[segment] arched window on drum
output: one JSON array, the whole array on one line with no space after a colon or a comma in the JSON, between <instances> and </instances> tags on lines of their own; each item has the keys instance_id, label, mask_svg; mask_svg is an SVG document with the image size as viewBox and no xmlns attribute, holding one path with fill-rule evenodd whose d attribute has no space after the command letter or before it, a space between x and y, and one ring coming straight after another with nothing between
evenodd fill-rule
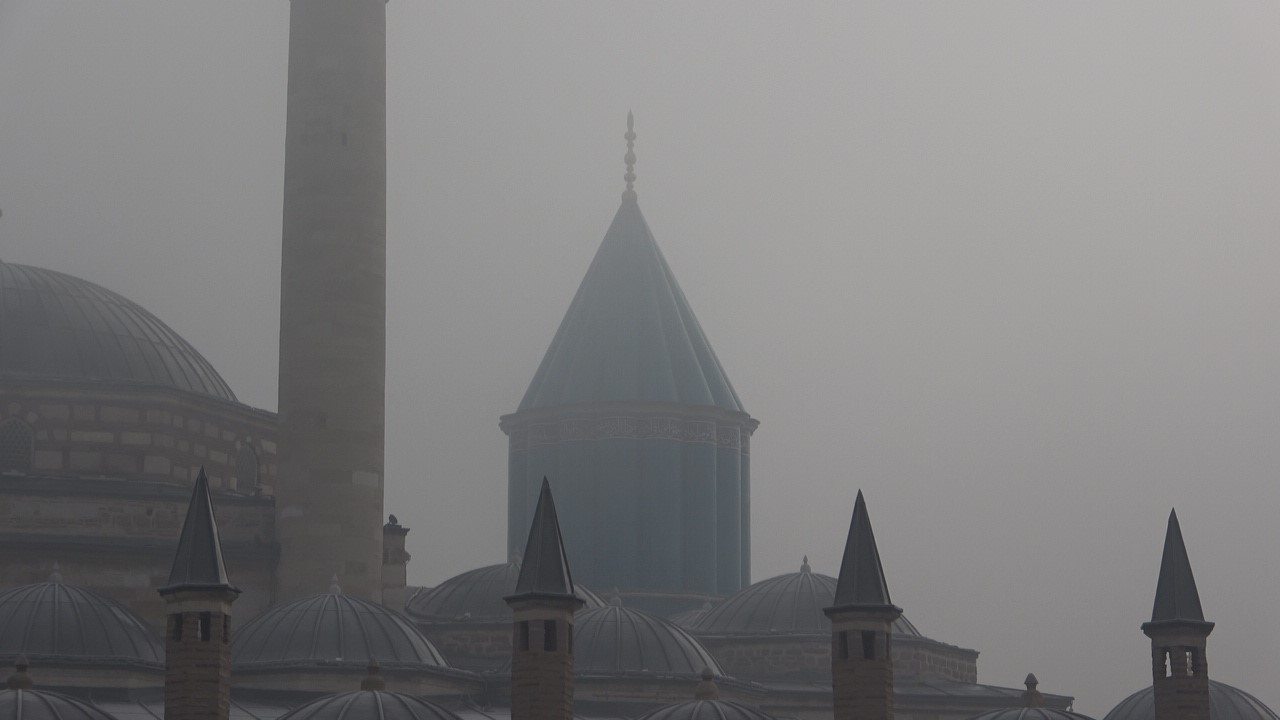
<instances>
[{"instance_id":1,"label":"arched window on drum","mask_svg":"<svg viewBox=\"0 0 1280 720\"><path fill-rule=\"evenodd\" d=\"M259 481L259 461L256 453L248 443L242 443L237 451L236 460L236 475L237 479L236 490L243 493L252 493L257 489Z\"/></svg>"},{"instance_id":2,"label":"arched window on drum","mask_svg":"<svg viewBox=\"0 0 1280 720\"><path fill-rule=\"evenodd\" d=\"M34 451L34 434L30 426L22 420L16 419L11 419L0 422L0 472L21 472L25 473L31 471Z\"/></svg>"}]
</instances>

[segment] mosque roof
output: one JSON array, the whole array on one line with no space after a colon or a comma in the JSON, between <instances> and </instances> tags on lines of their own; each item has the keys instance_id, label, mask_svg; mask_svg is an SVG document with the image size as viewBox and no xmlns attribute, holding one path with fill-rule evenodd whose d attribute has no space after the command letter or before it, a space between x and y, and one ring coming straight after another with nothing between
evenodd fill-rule
<instances>
[{"instance_id":1,"label":"mosque roof","mask_svg":"<svg viewBox=\"0 0 1280 720\"><path fill-rule=\"evenodd\" d=\"M407 613L413 617L436 622L506 623L511 621L512 611L503 598L514 593L522 564L517 557L508 562L479 568L465 572L447 580L435 587L419 590L408 600ZM585 603L586 608L603 607L606 603L596 594L579 583L574 583L574 591Z\"/></svg>"},{"instance_id":2,"label":"mosque roof","mask_svg":"<svg viewBox=\"0 0 1280 720\"><path fill-rule=\"evenodd\" d=\"M270 610L253 619L234 634L232 646L232 664L239 668L329 665L367 667L373 660L385 667L447 667L446 661L431 643L417 630L409 619L379 604L343 594L335 582L329 592L299 600Z\"/></svg>"},{"instance_id":3,"label":"mosque roof","mask_svg":"<svg viewBox=\"0 0 1280 720\"><path fill-rule=\"evenodd\" d=\"M519 407L520 411L608 401L653 401L717 407L732 411L744 411L740 401L655 240L632 190L634 157L628 148L628 187L621 204ZM635 139L629 120L628 141Z\"/></svg>"},{"instance_id":4,"label":"mosque roof","mask_svg":"<svg viewBox=\"0 0 1280 720\"><path fill-rule=\"evenodd\" d=\"M830 633L831 622L822 610L834 604L837 580L829 576L812 572L806 560L799 572L786 574L763 580L741 590L718 605L706 610L687 626L695 635L764 635L768 634L825 635ZM896 635L921 636L919 632L909 620L902 616L893 622L893 630Z\"/></svg>"},{"instance_id":5,"label":"mosque roof","mask_svg":"<svg viewBox=\"0 0 1280 720\"><path fill-rule=\"evenodd\" d=\"M634 673L651 673L655 675L698 676L704 668L709 668L718 676L724 674L713 656L695 639L684 630L670 622L639 610L620 606L607 606L577 613L575 621L575 672L581 675L612 675Z\"/></svg>"},{"instance_id":6,"label":"mosque roof","mask_svg":"<svg viewBox=\"0 0 1280 720\"><path fill-rule=\"evenodd\" d=\"M159 667L163 662L163 647L142 620L120 604L95 592L63 583L56 570L48 582L14 588L0 595L0 656L12 658L24 656L39 663L44 662L114 665L129 664Z\"/></svg>"},{"instance_id":7,"label":"mosque roof","mask_svg":"<svg viewBox=\"0 0 1280 720\"><path fill-rule=\"evenodd\" d=\"M0 689L0 720L116 720L113 716L94 706L71 697L53 692L30 689Z\"/></svg>"},{"instance_id":8,"label":"mosque roof","mask_svg":"<svg viewBox=\"0 0 1280 720\"><path fill-rule=\"evenodd\" d=\"M1210 720L1280 720L1280 716L1251 694L1222 682L1209 680ZM1153 689L1148 687L1133 694L1123 700L1105 716L1104 720L1154 720L1155 716Z\"/></svg>"},{"instance_id":9,"label":"mosque roof","mask_svg":"<svg viewBox=\"0 0 1280 720\"><path fill-rule=\"evenodd\" d=\"M661 707L642 717L642 720L774 720L772 716L757 708L732 701L716 700L695 700Z\"/></svg>"},{"instance_id":10,"label":"mosque roof","mask_svg":"<svg viewBox=\"0 0 1280 720\"><path fill-rule=\"evenodd\" d=\"M299 707L282 716L279 720L460 720L452 711L426 699L396 692L360 690L321 697Z\"/></svg>"},{"instance_id":11,"label":"mosque roof","mask_svg":"<svg viewBox=\"0 0 1280 720\"><path fill-rule=\"evenodd\" d=\"M0 261L0 376L166 386L235 402L235 394L210 363L185 340L149 311L116 293L82 279L50 270Z\"/></svg>"}]
</instances>

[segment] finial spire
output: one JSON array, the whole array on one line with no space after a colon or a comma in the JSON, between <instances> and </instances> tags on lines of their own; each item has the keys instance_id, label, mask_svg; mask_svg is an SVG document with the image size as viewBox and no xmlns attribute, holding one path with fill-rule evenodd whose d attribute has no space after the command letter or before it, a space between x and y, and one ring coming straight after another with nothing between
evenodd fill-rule
<instances>
[{"instance_id":1,"label":"finial spire","mask_svg":"<svg viewBox=\"0 0 1280 720\"><path fill-rule=\"evenodd\" d=\"M333 594L340 595L344 593L340 585L338 576L335 572L331 577L330 584L328 591L329 594Z\"/></svg>"},{"instance_id":2,"label":"finial spire","mask_svg":"<svg viewBox=\"0 0 1280 720\"><path fill-rule=\"evenodd\" d=\"M47 582L52 583L63 583L63 577L60 571L60 566L59 562L55 561L52 566L51 571L47 579Z\"/></svg>"},{"instance_id":3,"label":"finial spire","mask_svg":"<svg viewBox=\"0 0 1280 720\"><path fill-rule=\"evenodd\" d=\"M629 110L627 117L627 131L624 136L627 142L627 151L624 157L626 168L624 179L626 183L626 189L622 196L624 200L636 200L637 195L634 189L634 182L636 178L634 167L636 160L634 149L634 142L636 138L633 113Z\"/></svg>"},{"instance_id":4,"label":"finial spire","mask_svg":"<svg viewBox=\"0 0 1280 720\"><path fill-rule=\"evenodd\" d=\"M804 555L802 561L800 573L811 573L811 567L807 555Z\"/></svg>"}]
</instances>

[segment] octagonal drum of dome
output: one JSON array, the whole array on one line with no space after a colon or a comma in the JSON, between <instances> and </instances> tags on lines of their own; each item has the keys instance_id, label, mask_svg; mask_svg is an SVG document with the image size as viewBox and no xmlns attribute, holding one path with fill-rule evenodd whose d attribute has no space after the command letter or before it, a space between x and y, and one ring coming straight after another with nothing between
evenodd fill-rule
<instances>
[{"instance_id":1,"label":"octagonal drum of dome","mask_svg":"<svg viewBox=\"0 0 1280 720\"><path fill-rule=\"evenodd\" d=\"M407 618L381 605L343 594L336 587L327 593L302 599L268 611L251 621L233 635L232 664L237 670L286 666L340 665L365 669L373 659L385 668L442 668L448 666L441 655Z\"/></svg>"},{"instance_id":2,"label":"octagonal drum of dome","mask_svg":"<svg viewBox=\"0 0 1280 720\"><path fill-rule=\"evenodd\" d=\"M235 394L210 363L183 338L147 310L116 293L79 278L46 269L0 262L0 377L33 378L135 384L170 387L235 402Z\"/></svg>"},{"instance_id":3,"label":"octagonal drum of dome","mask_svg":"<svg viewBox=\"0 0 1280 720\"><path fill-rule=\"evenodd\" d=\"M1209 680L1210 720L1280 720L1275 712L1251 694L1222 682ZM1155 720L1153 688L1148 687L1133 694L1123 700L1105 716L1104 720Z\"/></svg>"},{"instance_id":4,"label":"octagonal drum of dome","mask_svg":"<svg viewBox=\"0 0 1280 720\"><path fill-rule=\"evenodd\" d=\"M575 670L577 674L590 676L647 673L658 675L698 677L704 668L710 668L716 676L725 674L714 657L694 638L681 628L668 621L639 610L617 606L608 606L579 613L575 621Z\"/></svg>"},{"instance_id":5,"label":"octagonal drum of dome","mask_svg":"<svg viewBox=\"0 0 1280 720\"><path fill-rule=\"evenodd\" d=\"M514 559L507 563L486 566L459 574L434 587L416 592L408 602L406 612L413 617L429 622L453 623L458 622L491 623L509 623L512 617L511 610L503 599L514 592L521 565L519 560ZM580 585L576 585L575 592L584 601L586 610L606 605L595 593Z\"/></svg>"},{"instance_id":6,"label":"octagonal drum of dome","mask_svg":"<svg viewBox=\"0 0 1280 720\"><path fill-rule=\"evenodd\" d=\"M140 618L114 601L93 591L62 583L55 573L51 581L12 589L0 595L0 657L11 661L21 655L42 667L73 665L120 669L124 666L159 671L163 666L163 650L158 640Z\"/></svg>"},{"instance_id":7,"label":"octagonal drum of dome","mask_svg":"<svg viewBox=\"0 0 1280 720\"><path fill-rule=\"evenodd\" d=\"M692 620L688 628L697 636L754 636L780 634L801 635L829 635L830 621L822 610L833 605L837 580L832 577L812 572L805 561L800 572L781 575L758 582L742 590ZM903 616L893 623L894 634L919 637L919 631Z\"/></svg>"},{"instance_id":8,"label":"octagonal drum of dome","mask_svg":"<svg viewBox=\"0 0 1280 720\"><path fill-rule=\"evenodd\" d=\"M401 693L369 690L361 690L322 697L299 707L282 716L277 720L459 720L458 716L444 707L425 699Z\"/></svg>"}]
</instances>

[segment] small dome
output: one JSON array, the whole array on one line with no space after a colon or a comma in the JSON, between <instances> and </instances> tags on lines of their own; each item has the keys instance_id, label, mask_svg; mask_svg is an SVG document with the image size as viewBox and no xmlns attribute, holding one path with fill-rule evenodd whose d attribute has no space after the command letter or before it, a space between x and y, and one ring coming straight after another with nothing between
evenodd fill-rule
<instances>
[{"instance_id":1,"label":"small dome","mask_svg":"<svg viewBox=\"0 0 1280 720\"><path fill-rule=\"evenodd\" d=\"M514 592L521 565L518 559L507 563L487 566L465 572L447 580L436 587L417 591L408 602L406 611L414 617L437 622L472 622L503 623L511 621L511 610L503 598ZM606 604L598 595L578 584L574 591L586 604L585 609L602 607Z\"/></svg>"},{"instance_id":2,"label":"small dome","mask_svg":"<svg viewBox=\"0 0 1280 720\"><path fill-rule=\"evenodd\" d=\"M761 581L739 591L692 622L688 629L700 635L830 634L830 621L822 610L833 605L837 580L831 577L809 571L806 563L800 572L782 575ZM892 625L896 635L920 636L920 632L902 615Z\"/></svg>"},{"instance_id":3,"label":"small dome","mask_svg":"<svg viewBox=\"0 0 1280 720\"><path fill-rule=\"evenodd\" d=\"M209 362L185 340L146 309L113 292L82 279L46 269L0 262L0 376L34 377L61 380L133 383L171 387L236 402L234 393Z\"/></svg>"},{"instance_id":4,"label":"small dome","mask_svg":"<svg viewBox=\"0 0 1280 720\"><path fill-rule=\"evenodd\" d=\"M417 630L409 619L381 605L333 591L299 600L263 613L235 633L232 645L232 662L237 667L283 666L323 664L351 665L365 668L374 660L384 667L446 667L447 663L433 645Z\"/></svg>"},{"instance_id":5,"label":"small dome","mask_svg":"<svg viewBox=\"0 0 1280 720\"><path fill-rule=\"evenodd\" d=\"M0 689L0 720L116 720L112 715L81 701L58 693L28 689Z\"/></svg>"},{"instance_id":6,"label":"small dome","mask_svg":"<svg viewBox=\"0 0 1280 720\"><path fill-rule=\"evenodd\" d=\"M718 700L696 700L662 707L642 717L641 720L774 720L773 716L753 707L734 702Z\"/></svg>"},{"instance_id":7,"label":"small dome","mask_svg":"<svg viewBox=\"0 0 1280 720\"><path fill-rule=\"evenodd\" d=\"M141 620L127 609L110 599L92 591L54 581L15 588L0 595L0 656L16 658L23 655L32 660L112 665L137 664L160 667L163 663L163 650L158 640Z\"/></svg>"},{"instance_id":8,"label":"small dome","mask_svg":"<svg viewBox=\"0 0 1280 720\"><path fill-rule=\"evenodd\" d=\"M1279 716L1257 698L1239 689L1221 682L1209 680L1210 720L1280 720ZM1149 687L1131 695L1122 701L1105 716L1104 720L1155 720L1153 689Z\"/></svg>"},{"instance_id":9,"label":"small dome","mask_svg":"<svg viewBox=\"0 0 1280 720\"><path fill-rule=\"evenodd\" d=\"M693 628L699 620L709 613L715 607L709 601L705 601L700 607L678 613L669 618L672 622L684 628L689 629Z\"/></svg>"},{"instance_id":10,"label":"small dome","mask_svg":"<svg viewBox=\"0 0 1280 720\"><path fill-rule=\"evenodd\" d=\"M1013 707L993 710L973 716L970 720L1093 720L1087 716L1069 711L1043 707Z\"/></svg>"},{"instance_id":11,"label":"small dome","mask_svg":"<svg viewBox=\"0 0 1280 720\"><path fill-rule=\"evenodd\" d=\"M598 675L647 672L659 675L699 676L704 668L710 668L716 676L724 674L713 656L695 639L684 630L670 622L639 610L618 606L609 606L580 612L575 620L575 671L580 674Z\"/></svg>"},{"instance_id":12,"label":"small dome","mask_svg":"<svg viewBox=\"0 0 1280 720\"><path fill-rule=\"evenodd\" d=\"M361 690L322 697L299 707L282 716L277 720L459 720L458 716L446 708L424 699L396 692Z\"/></svg>"}]
</instances>

